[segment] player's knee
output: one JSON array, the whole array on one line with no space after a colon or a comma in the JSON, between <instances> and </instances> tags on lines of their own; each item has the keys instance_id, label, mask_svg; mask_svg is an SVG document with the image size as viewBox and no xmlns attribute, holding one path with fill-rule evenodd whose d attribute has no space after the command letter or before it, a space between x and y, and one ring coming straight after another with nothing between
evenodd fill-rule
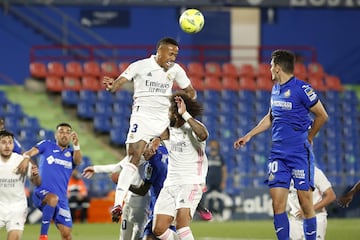
<instances>
[{"instance_id":1,"label":"player's knee","mask_svg":"<svg viewBox=\"0 0 360 240\"><path fill-rule=\"evenodd\" d=\"M155 225L152 230L154 235L156 236L160 236L168 229L166 228L165 228L159 225Z\"/></svg>"},{"instance_id":2,"label":"player's knee","mask_svg":"<svg viewBox=\"0 0 360 240\"><path fill-rule=\"evenodd\" d=\"M50 193L48 193L45 200L46 200L46 204L51 206L54 207L58 204L59 197L57 195Z\"/></svg>"},{"instance_id":3,"label":"player's knee","mask_svg":"<svg viewBox=\"0 0 360 240\"><path fill-rule=\"evenodd\" d=\"M63 230L61 233L62 240L72 240L72 235L70 230Z\"/></svg>"}]
</instances>

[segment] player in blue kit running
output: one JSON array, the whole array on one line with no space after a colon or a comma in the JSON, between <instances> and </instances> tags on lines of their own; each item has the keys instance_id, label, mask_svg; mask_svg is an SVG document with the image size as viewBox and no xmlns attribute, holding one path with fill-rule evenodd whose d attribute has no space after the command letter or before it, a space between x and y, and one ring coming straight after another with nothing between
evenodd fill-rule
<instances>
[{"instance_id":1,"label":"player in blue kit running","mask_svg":"<svg viewBox=\"0 0 360 240\"><path fill-rule=\"evenodd\" d=\"M78 136L72 129L71 125L67 123L61 123L57 125L55 135L56 143L49 140L43 140L27 151L23 153L24 159L18 168L21 173L27 168L30 157L40 154L39 169L40 176L42 180L40 185L34 189L33 198L34 205L40 209L43 213L41 227L40 240L47 240L49 227L53 219L60 233L62 240L72 240L72 219L68 203L67 192L68 183L73 170L75 166L81 164L82 158ZM72 141L73 147L69 146Z\"/></svg>"},{"instance_id":2,"label":"player in blue kit running","mask_svg":"<svg viewBox=\"0 0 360 240\"><path fill-rule=\"evenodd\" d=\"M316 93L309 84L294 77L293 73L294 69L295 57L292 52L285 50L275 50L271 56L271 72L274 83L272 90L271 97L270 110L257 125L244 136L237 139L234 143L234 147L237 149L245 145L254 136L272 127L272 148L268 163L268 176L267 181L269 188L274 214L274 225L278 240L289 240L289 222L286 211L286 207L290 182L293 178L295 188L304 214L304 231L305 239L311 240L316 239L316 219L313 205L312 192L314 188L314 157L312 149L313 139L325 122L327 121L328 115ZM314 116L313 121L309 115L310 111Z\"/></svg>"}]
</instances>

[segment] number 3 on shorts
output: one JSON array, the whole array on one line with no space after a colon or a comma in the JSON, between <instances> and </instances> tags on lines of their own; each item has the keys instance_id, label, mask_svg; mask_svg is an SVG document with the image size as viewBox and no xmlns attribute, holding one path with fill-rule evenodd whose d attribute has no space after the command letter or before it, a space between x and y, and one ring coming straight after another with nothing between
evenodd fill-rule
<instances>
[{"instance_id":1,"label":"number 3 on shorts","mask_svg":"<svg viewBox=\"0 0 360 240\"><path fill-rule=\"evenodd\" d=\"M135 123L135 125L134 123L131 129L132 134L133 133L137 132L138 124Z\"/></svg>"}]
</instances>

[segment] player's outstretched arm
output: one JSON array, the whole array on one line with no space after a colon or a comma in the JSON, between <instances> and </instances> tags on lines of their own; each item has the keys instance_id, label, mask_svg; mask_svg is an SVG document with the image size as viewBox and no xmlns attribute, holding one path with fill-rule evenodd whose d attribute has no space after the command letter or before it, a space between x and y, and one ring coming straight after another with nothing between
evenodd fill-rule
<instances>
[{"instance_id":1,"label":"player's outstretched arm","mask_svg":"<svg viewBox=\"0 0 360 240\"><path fill-rule=\"evenodd\" d=\"M151 183L149 183L142 181L139 185L135 185L131 184L129 188L130 191L141 196L145 196L145 195L149 190L151 186Z\"/></svg>"},{"instance_id":2,"label":"player's outstretched arm","mask_svg":"<svg viewBox=\"0 0 360 240\"><path fill-rule=\"evenodd\" d=\"M237 139L234 143L234 148L237 149L238 149L243 146L254 136L264 131L271 127L272 121L270 109L269 111L255 127L251 130L244 136Z\"/></svg>"},{"instance_id":3,"label":"player's outstretched arm","mask_svg":"<svg viewBox=\"0 0 360 240\"><path fill-rule=\"evenodd\" d=\"M23 155L24 158L21 163L17 166L16 171L17 173L25 175L27 174L28 167L30 162L32 161L31 158L31 157L36 155L40 152L39 151L36 147L33 147L29 150L24 152ZM34 162L31 163L35 164Z\"/></svg>"},{"instance_id":4,"label":"player's outstretched arm","mask_svg":"<svg viewBox=\"0 0 360 240\"><path fill-rule=\"evenodd\" d=\"M129 80L124 77L119 77L115 79L114 79L110 77L104 76L103 81L104 86L105 84L105 89L110 92L115 92L121 88L121 86L127 82Z\"/></svg>"},{"instance_id":5,"label":"player's outstretched arm","mask_svg":"<svg viewBox=\"0 0 360 240\"><path fill-rule=\"evenodd\" d=\"M338 201L338 205L339 205L344 208L349 206L355 194L360 191L360 181L358 181L353 187L352 189L347 192L344 196L340 197L340 199Z\"/></svg>"}]
</instances>

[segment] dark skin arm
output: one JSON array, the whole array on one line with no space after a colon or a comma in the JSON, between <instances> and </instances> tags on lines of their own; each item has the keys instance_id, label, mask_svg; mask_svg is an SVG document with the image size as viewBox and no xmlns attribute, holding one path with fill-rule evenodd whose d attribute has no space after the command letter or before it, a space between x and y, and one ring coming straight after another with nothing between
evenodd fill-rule
<instances>
[{"instance_id":1,"label":"dark skin arm","mask_svg":"<svg viewBox=\"0 0 360 240\"><path fill-rule=\"evenodd\" d=\"M349 206L349 205L353 199L354 195L360 191L360 181L358 181L352 188L351 190L350 190L343 196L338 200L338 204L342 207L344 208Z\"/></svg>"},{"instance_id":2,"label":"dark skin arm","mask_svg":"<svg viewBox=\"0 0 360 240\"><path fill-rule=\"evenodd\" d=\"M141 185L135 185L131 184L129 188L130 191L136 194L143 196L148 192L151 186L151 183L147 183L143 181L139 184Z\"/></svg>"}]
</instances>

